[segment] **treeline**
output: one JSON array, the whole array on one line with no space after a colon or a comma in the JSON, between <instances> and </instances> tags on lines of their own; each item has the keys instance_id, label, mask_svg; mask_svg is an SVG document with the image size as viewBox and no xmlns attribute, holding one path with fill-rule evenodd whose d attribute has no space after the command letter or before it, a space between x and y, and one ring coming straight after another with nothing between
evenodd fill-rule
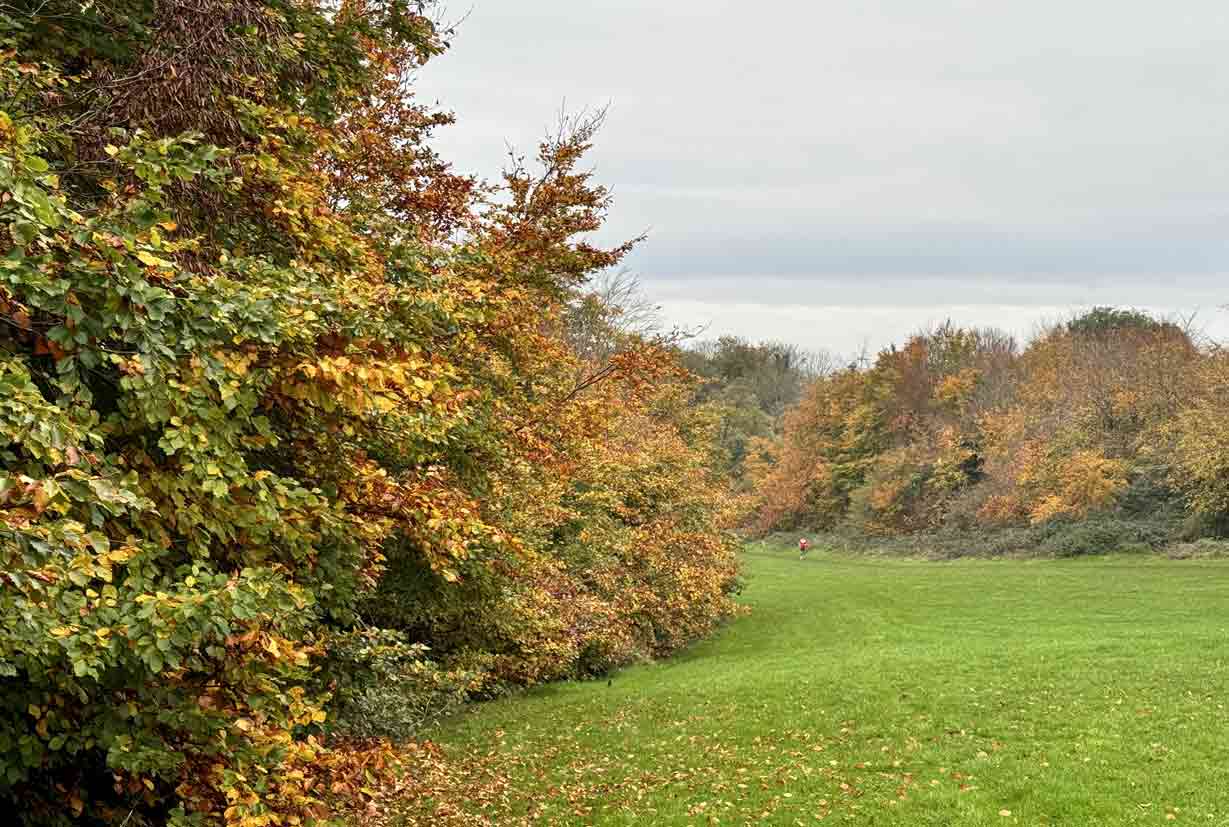
<instances>
[{"instance_id":1,"label":"treeline","mask_svg":"<svg viewBox=\"0 0 1229 827\"><path fill-rule=\"evenodd\" d=\"M493 185L456 172L430 149L431 132L451 119L413 100L412 74L447 45L428 4L403 0L68 1L0 4L0 760L0 803L23 824L309 825L365 800L396 756L385 738L406 738L457 703L550 679L599 675L620 664L671 653L730 616L737 577L727 476L801 385L787 383L750 401L703 372L725 356L682 352L674 338L639 327L632 297L593 286L631 247L598 248L585 240L601 225L610 197L582 168L598 119L572 120ZM792 376L801 368L773 355L772 370Z\"/></svg>"},{"instance_id":2,"label":"treeline","mask_svg":"<svg viewBox=\"0 0 1229 827\"><path fill-rule=\"evenodd\" d=\"M832 369L833 359L828 353L807 351L793 344L781 342L753 342L737 336L723 336L717 339L686 342L680 354L681 361L700 381L694 400L698 406L703 406L716 423L717 466L730 481L733 493L748 494L754 483L746 474L749 448L759 440L780 437L785 412L798 403L806 386Z\"/></svg>"},{"instance_id":3,"label":"treeline","mask_svg":"<svg viewBox=\"0 0 1229 827\"><path fill-rule=\"evenodd\" d=\"M1197 343L1183 326L1136 311L1101 307L1044 330L1024 348L1004 332L942 325L880 353L870 366L833 371L808 386L799 403L786 414L781 438L755 440L747 464L756 489L749 522L759 531L809 528L885 536L1068 525L1087 522L1125 526L1117 535L1093 532L1059 552L1084 553L1128 539L1150 544L1222 533L1229 513L1229 353Z\"/></svg>"}]
</instances>

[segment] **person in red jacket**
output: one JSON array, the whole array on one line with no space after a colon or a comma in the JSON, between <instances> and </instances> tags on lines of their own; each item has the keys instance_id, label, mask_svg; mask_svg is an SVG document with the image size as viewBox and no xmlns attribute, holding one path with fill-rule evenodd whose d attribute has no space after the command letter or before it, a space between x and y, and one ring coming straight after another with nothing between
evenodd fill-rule
<instances>
[{"instance_id":1,"label":"person in red jacket","mask_svg":"<svg viewBox=\"0 0 1229 827\"><path fill-rule=\"evenodd\" d=\"M798 543L800 555L798 559L803 560L810 546L809 541L805 538L801 538Z\"/></svg>"}]
</instances>

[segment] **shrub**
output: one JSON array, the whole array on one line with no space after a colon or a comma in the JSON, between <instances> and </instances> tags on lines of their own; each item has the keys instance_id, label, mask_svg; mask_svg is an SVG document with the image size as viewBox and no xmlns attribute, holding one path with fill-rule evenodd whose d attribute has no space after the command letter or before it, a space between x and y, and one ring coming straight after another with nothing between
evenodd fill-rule
<instances>
[{"instance_id":1,"label":"shrub","mask_svg":"<svg viewBox=\"0 0 1229 827\"><path fill-rule=\"evenodd\" d=\"M326 657L320 664L321 674L329 684L323 688L333 696L330 732L345 738L388 738L403 741L417 736L426 728L455 711L483 686L484 670L445 669L428 657L430 653L425 645L407 643L404 635L397 631L372 629L335 635L330 638Z\"/></svg>"},{"instance_id":2,"label":"shrub","mask_svg":"<svg viewBox=\"0 0 1229 827\"><path fill-rule=\"evenodd\" d=\"M1049 536L1043 540L1040 547L1046 552L1061 557L1070 557L1132 551L1147 551L1161 547L1170 536L1166 527L1153 524L1112 519L1097 519L1074 523L1055 522L1051 524Z\"/></svg>"},{"instance_id":3,"label":"shrub","mask_svg":"<svg viewBox=\"0 0 1229 827\"><path fill-rule=\"evenodd\" d=\"M1166 549L1166 556L1175 559L1221 558L1229 556L1229 541L1211 538L1202 538L1193 541L1174 544Z\"/></svg>"}]
</instances>

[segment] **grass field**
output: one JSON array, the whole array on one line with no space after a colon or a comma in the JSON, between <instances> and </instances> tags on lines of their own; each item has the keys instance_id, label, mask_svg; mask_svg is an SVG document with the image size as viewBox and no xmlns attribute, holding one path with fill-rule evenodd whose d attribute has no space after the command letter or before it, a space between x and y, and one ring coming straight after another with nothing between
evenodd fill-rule
<instances>
[{"instance_id":1,"label":"grass field","mask_svg":"<svg viewBox=\"0 0 1229 827\"><path fill-rule=\"evenodd\" d=\"M760 548L747 551L749 615L673 661L628 669L606 682L555 685L481 707L432 733L452 757L472 762L469 810L433 809L434 802L404 820L414 824L702 825L854 823L862 825L1107 825L1193 823L1229 826L1229 564L1139 557L1064 561L969 561L934 563L813 557L800 563L793 551Z\"/></svg>"}]
</instances>

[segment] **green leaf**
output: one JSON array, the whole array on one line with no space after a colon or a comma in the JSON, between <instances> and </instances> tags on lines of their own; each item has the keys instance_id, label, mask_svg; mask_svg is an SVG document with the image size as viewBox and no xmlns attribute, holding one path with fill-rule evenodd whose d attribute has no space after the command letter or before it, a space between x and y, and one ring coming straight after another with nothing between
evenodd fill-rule
<instances>
[{"instance_id":1,"label":"green leaf","mask_svg":"<svg viewBox=\"0 0 1229 827\"><path fill-rule=\"evenodd\" d=\"M19 220L14 222L11 226L11 230L17 242L22 246L28 245L40 234L40 229L38 225L32 222L23 220Z\"/></svg>"},{"instance_id":2,"label":"green leaf","mask_svg":"<svg viewBox=\"0 0 1229 827\"><path fill-rule=\"evenodd\" d=\"M110 542L108 538L100 533L96 532L92 532L86 535L86 539L95 552L99 554L104 554L110 551Z\"/></svg>"}]
</instances>

